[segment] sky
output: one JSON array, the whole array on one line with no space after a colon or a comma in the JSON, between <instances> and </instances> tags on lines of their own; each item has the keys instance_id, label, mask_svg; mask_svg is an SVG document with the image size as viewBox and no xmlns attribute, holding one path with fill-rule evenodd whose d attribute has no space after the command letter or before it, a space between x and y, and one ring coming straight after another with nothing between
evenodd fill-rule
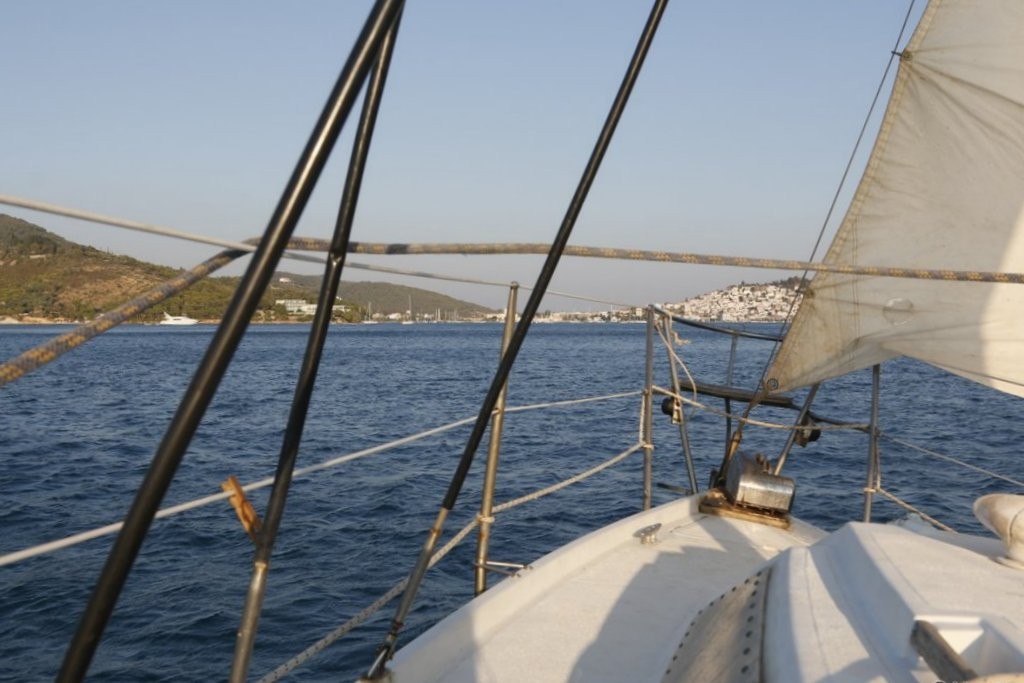
<instances>
[{"instance_id":1,"label":"sky","mask_svg":"<svg viewBox=\"0 0 1024 683\"><path fill-rule=\"evenodd\" d=\"M357 0L136 2L131 0L6 3L0 37L0 192L231 240L261 235L371 4ZM571 244L806 260L809 256L907 12L907 3L890 0L793 0L777 3L672 1L572 237ZM375 242L550 242L561 222L651 7L640 0L429 0L409 0L405 10L356 216L353 240ZM795 273L565 258L551 289L633 305L680 300L733 283L774 281ZM77 242L175 267L193 266L219 250L0 205L0 211L31 221ZM531 285L543 260L538 256L351 257L350 261ZM351 143L351 134L342 137L295 235L330 238ZM345 280L389 280L431 289L496 307L505 302L505 289L411 279L348 269ZM607 307L548 297L541 308L568 310ZM285 260L280 269L313 274L318 266ZM857 169L841 198L847 200L860 173ZM238 275L248 260L222 272Z\"/></svg>"}]
</instances>

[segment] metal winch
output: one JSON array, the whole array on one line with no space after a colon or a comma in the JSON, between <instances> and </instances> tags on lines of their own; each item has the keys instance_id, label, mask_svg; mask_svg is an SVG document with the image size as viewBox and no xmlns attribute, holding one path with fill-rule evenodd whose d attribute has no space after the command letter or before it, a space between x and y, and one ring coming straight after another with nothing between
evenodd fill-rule
<instances>
[{"instance_id":1,"label":"metal winch","mask_svg":"<svg viewBox=\"0 0 1024 683\"><path fill-rule=\"evenodd\" d=\"M711 490L701 501L700 510L704 513L736 517L788 528L789 522L788 514L791 510L795 494L795 484L794 479L772 473L769 462L763 454L752 455L738 452L729 460L723 484Z\"/></svg>"}]
</instances>

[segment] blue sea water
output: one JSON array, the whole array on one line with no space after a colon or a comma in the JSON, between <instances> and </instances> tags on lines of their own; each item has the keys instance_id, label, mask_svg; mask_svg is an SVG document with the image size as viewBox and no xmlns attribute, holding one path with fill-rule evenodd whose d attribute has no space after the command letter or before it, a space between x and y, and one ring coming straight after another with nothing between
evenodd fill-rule
<instances>
[{"instance_id":1,"label":"blue sea water","mask_svg":"<svg viewBox=\"0 0 1024 683\"><path fill-rule=\"evenodd\" d=\"M116 521L124 512L215 328L120 327L0 390L0 555ZM470 427L462 428L295 480L274 558L251 673L262 676L363 608L408 572L448 485ZM154 523L90 671L90 681L188 681L225 679L251 569L252 547L227 503L222 502ZM342 326L330 332L298 463L309 465L476 414L498 358L500 325ZM228 474L250 482L273 474L306 336L304 325L255 327L245 339L168 492L165 506L216 492ZM1018 479L1024 478L1020 449L1024 412L1020 401L902 359L883 365L882 428L888 433ZM0 569L0 681L52 679L113 539L109 536ZM638 437L639 397L507 416L497 498L501 502L556 482L628 448ZM643 386L645 329L643 325L536 325L509 382L510 406L639 390ZM575 487L499 516L492 543L492 558L527 563L564 542L641 507L641 457L637 456ZM796 514L829 530L861 515L867 445L863 434L826 432L819 441L793 453L785 472L797 480ZM969 511L973 497L1012 486L883 440L883 484L961 531L982 532ZM404 643L471 596L473 543L466 543L431 571L409 620ZM296 680L351 680L367 666L394 610L390 605L378 617L293 673ZM871 373L863 372L824 384L815 412L858 422L868 421ZM688 343L677 348L698 380L721 383L725 378L730 340L722 336L680 329ZM724 427L718 417L698 411L688 418L700 485L722 456ZM659 413L655 415L655 482L677 486L686 484L677 428ZM0 359L7 359L63 330L54 326L0 326ZM743 340L734 377L749 387L761 373L770 345ZM448 525L448 535L474 516L479 501L482 452ZM750 429L743 447L775 456L783 438L780 432ZM885 501L875 503L876 519L897 519L905 513ZM753 416L765 420L792 420L791 414L761 408ZM658 351L656 382L669 385L663 350ZM266 507L267 489L251 495L258 512ZM659 486L655 503L677 495Z\"/></svg>"}]
</instances>

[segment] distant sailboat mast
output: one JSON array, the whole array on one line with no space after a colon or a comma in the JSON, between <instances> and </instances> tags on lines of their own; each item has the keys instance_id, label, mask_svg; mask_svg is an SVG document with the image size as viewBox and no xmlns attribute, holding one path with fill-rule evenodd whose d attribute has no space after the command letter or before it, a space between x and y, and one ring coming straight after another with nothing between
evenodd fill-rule
<instances>
[{"instance_id":1,"label":"distant sailboat mast","mask_svg":"<svg viewBox=\"0 0 1024 683\"><path fill-rule=\"evenodd\" d=\"M407 325L411 325L414 321L412 309L412 305L411 294L408 299L408 308L406 312L406 316L402 319L402 324Z\"/></svg>"}]
</instances>

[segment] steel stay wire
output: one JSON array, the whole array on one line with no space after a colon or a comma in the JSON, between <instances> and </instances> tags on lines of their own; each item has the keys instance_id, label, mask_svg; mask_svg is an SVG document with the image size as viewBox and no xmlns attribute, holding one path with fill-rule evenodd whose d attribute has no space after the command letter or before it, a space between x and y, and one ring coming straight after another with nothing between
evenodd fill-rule
<instances>
[{"instance_id":1,"label":"steel stay wire","mask_svg":"<svg viewBox=\"0 0 1024 683\"><path fill-rule=\"evenodd\" d=\"M454 506L487 426L499 395L509 376L511 369L567 244L582 208L626 105L668 1L655 0L630 62L594 147L531 293L495 373L460 461L452 478L451 483L418 558L410 574L410 585L403 595L378 657L367 672L367 678L372 680L383 675L386 663L391 658L405 618L411 607L431 554L442 531L447 514Z\"/></svg>"},{"instance_id":2,"label":"steel stay wire","mask_svg":"<svg viewBox=\"0 0 1024 683\"><path fill-rule=\"evenodd\" d=\"M866 492L878 493L906 511L911 512L920 516L934 526L942 530L952 533L957 533L955 529L943 523L934 517L924 512L918 508L880 486L874 486L872 487L865 487Z\"/></svg>"},{"instance_id":3,"label":"steel stay wire","mask_svg":"<svg viewBox=\"0 0 1024 683\"><path fill-rule=\"evenodd\" d=\"M345 263L366 163L401 19L403 5L400 1L377 50L376 58L367 79L363 105L355 136L317 304L286 424L273 484L261 528L255 537L257 547L253 560L253 570L237 637L235 651L229 678L234 683L244 683L250 663L265 593L271 558L291 485L317 374L333 313L333 308Z\"/></svg>"},{"instance_id":4,"label":"steel stay wire","mask_svg":"<svg viewBox=\"0 0 1024 683\"><path fill-rule=\"evenodd\" d=\"M810 260L816 255L850 172L855 158L864 138L868 126L879 100L910 19L915 0L910 0L900 30L861 127L829 206L810 254ZM726 471L733 455L738 448L741 440L743 427L742 422L731 438L719 469L718 483L724 483L722 472ZM765 382L774 360L781 347L781 341L777 341L763 367L759 384L759 395L765 395L769 392ZM803 268L798 289L802 293L806 290L809 270L820 272L818 268ZM797 298L793 298L785 317L787 325L791 324L795 316ZM756 394L754 398L747 404L742 414L747 418L760 401ZM882 273L863 273L874 276Z\"/></svg>"},{"instance_id":5,"label":"steel stay wire","mask_svg":"<svg viewBox=\"0 0 1024 683\"><path fill-rule=\"evenodd\" d=\"M828 225L838 204L839 198L845 186L857 154L862 144L870 122L880 99L894 62L899 53L897 51L905 33L916 1L910 0L896 40L863 121L820 228L808 260L812 261L820 248ZM763 384L774 358L782 343L777 341L762 371L761 382ZM816 269L804 268L797 289L803 293L808 283L808 272ZM791 323L795 314L796 300L794 298L785 317L787 324ZM752 403L747 406L747 415L756 404Z\"/></svg>"},{"instance_id":6,"label":"steel stay wire","mask_svg":"<svg viewBox=\"0 0 1024 683\"><path fill-rule=\"evenodd\" d=\"M956 464L966 469L969 469L996 479L1002 480L1024 489L1024 482L966 462L948 455L940 453L886 433L879 430L879 437L898 444L916 451L920 453Z\"/></svg>"},{"instance_id":7,"label":"steel stay wire","mask_svg":"<svg viewBox=\"0 0 1024 683\"><path fill-rule=\"evenodd\" d=\"M265 233L197 370L153 458L112 548L63 660L57 680L67 682L83 679L153 519L206 409L211 401L308 200L369 71L387 28L391 24L401 0L378 0L370 12L303 150L267 226Z\"/></svg>"},{"instance_id":8,"label":"steel stay wire","mask_svg":"<svg viewBox=\"0 0 1024 683\"><path fill-rule=\"evenodd\" d=\"M302 653L265 676L260 681L275 681L352 630L393 599L406 584L404 580L380 598ZM375 454L471 423L475 418L469 417L390 442L295 470L296 477ZM122 524L117 523L46 544L0 556L0 567L116 532ZM979 467L892 436L882 433L882 437L921 452L1010 483L1024 487L1024 482ZM563 406L640 395L639 390L616 394L506 408L506 412L522 412L556 406ZM227 499L230 493L218 493L164 509L157 514L157 518L166 517ZM494 513L502 512L545 494L564 487L580 479L571 478L549 487L497 506ZM940 528L951 529L884 489L872 488L900 506L917 514ZM243 490L249 492L272 485L273 478L269 477L243 486ZM792 425L774 424L748 419L750 424L779 429L795 429ZM825 429L864 429L867 425L849 424L836 426L821 426ZM475 520L457 534L460 541L478 524ZM448 553L450 543L437 552L431 566ZM607 461L598 466L603 468L615 464L621 456L615 456L615 462ZM710 408L703 404L693 403L696 409ZM662 391L668 396L672 392ZM709 409L717 414L721 411Z\"/></svg>"}]
</instances>

